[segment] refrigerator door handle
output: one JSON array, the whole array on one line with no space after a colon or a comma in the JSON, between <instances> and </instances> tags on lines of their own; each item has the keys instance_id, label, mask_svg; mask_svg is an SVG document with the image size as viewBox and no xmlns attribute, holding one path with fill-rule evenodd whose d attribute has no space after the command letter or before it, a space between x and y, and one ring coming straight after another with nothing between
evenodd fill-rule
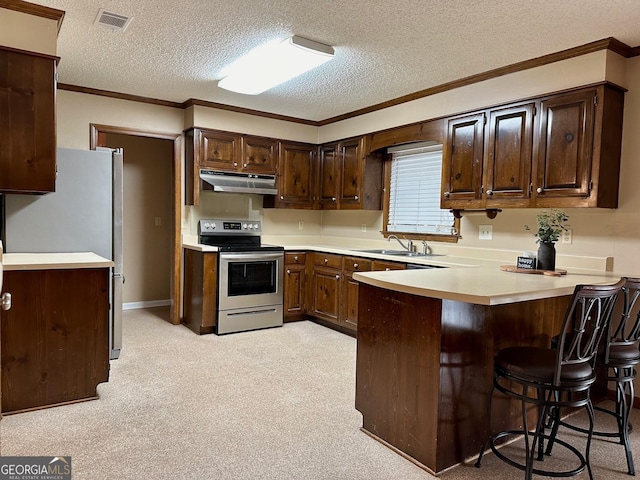
<instances>
[{"instance_id":1,"label":"refrigerator door handle","mask_svg":"<svg viewBox=\"0 0 640 480\"><path fill-rule=\"evenodd\" d=\"M116 273L112 276L115 278L122 278L122 284L124 285L126 283L126 279L124 275L121 273Z\"/></svg>"}]
</instances>

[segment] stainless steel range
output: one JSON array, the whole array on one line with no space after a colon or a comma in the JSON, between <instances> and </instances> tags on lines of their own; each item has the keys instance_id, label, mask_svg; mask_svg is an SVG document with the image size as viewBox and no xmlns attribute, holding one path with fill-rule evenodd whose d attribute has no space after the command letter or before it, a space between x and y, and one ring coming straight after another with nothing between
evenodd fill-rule
<instances>
[{"instance_id":1,"label":"stainless steel range","mask_svg":"<svg viewBox=\"0 0 640 480\"><path fill-rule=\"evenodd\" d=\"M219 252L218 281L218 307L216 327L214 331L217 335L250 330L281 326L283 322L283 276L284 248L280 246L266 245L261 244L261 222L255 220L201 219L198 226L198 237L201 244L218 247Z\"/></svg>"}]
</instances>

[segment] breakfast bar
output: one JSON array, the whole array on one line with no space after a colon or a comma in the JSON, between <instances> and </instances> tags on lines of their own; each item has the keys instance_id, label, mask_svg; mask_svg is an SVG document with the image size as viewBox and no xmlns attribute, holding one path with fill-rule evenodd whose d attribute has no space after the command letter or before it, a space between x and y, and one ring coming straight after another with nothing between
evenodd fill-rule
<instances>
[{"instance_id":1,"label":"breakfast bar","mask_svg":"<svg viewBox=\"0 0 640 480\"><path fill-rule=\"evenodd\" d=\"M611 272L573 272L560 276L526 275L501 271L496 267L483 267L356 273L353 278L359 282L359 299L356 377L356 409L362 413L364 431L431 473L438 474L476 455L488 432L488 394L492 383L493 357L498 350L513 345L549 346L550 338L558 331L571 294L577 284L612 284L621 277ZM492 420L494 428L519 425L520 406L505 399L495 397Z\"/></svg>"}]
</instances>

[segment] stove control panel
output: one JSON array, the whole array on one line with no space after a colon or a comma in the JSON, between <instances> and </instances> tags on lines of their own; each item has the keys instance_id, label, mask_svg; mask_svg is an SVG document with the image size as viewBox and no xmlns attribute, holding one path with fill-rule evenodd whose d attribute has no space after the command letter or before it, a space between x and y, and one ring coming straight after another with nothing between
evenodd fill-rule
<instances>
[{"instance_id":1,"label":"stove control panel","mask_svg":"<svg viewBox=\"0 0 640 480\"><path fill-rule=\"evenodd\" d=\"M261 233L261 222L258 220L238 220L216 219L200 219L198 226L198 235L233 235L244 234L255 235Z\"/></svg>"}]
</instances>

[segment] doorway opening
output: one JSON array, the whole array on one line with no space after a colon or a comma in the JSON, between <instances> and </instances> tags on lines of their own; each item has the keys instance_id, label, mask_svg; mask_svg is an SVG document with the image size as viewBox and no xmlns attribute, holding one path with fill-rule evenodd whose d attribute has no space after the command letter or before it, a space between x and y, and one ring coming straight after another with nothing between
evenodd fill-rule
<instances>
[{"instance_id":1,"label":"doorway opening","mask_svg":"<svg viewBox=\"0 0 640 480\"><path fill-rule=\"evenodd\" d=\"M180 134L143 131L128 128L91 124L90 147L124 148L124 273L126 281L122 299L125 307L148 306L158 306L170 303L170 323L180 324L179 300L180 296L180 233L181 203Z\"/></svg>"}]
</instances>

